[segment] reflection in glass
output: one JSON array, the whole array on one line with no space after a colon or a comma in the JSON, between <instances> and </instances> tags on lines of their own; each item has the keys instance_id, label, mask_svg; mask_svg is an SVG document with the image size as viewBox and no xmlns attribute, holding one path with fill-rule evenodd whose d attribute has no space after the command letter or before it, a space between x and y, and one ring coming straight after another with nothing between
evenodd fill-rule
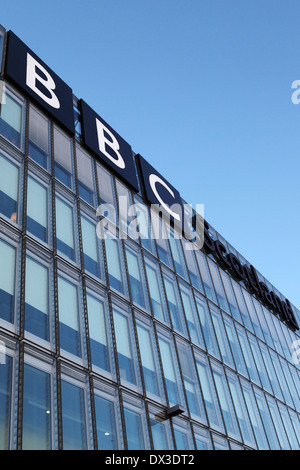
<instances>
[{"instance_id":1,"label":"reflection in glass","mask_svg":"<svg viewBox=\"0 0 300 470\"><path fill-rule=\"evenodd\" d=\"M25 330L47 341L50 339L49 316L49 297L48 290L49 286L48 269L44 266L31 258L27 256L26 259L25 294Z\"/></svg>"},{"instance_id":2,"label":"reflection in glass","mask_svg":"<svg viewBox=\"0 0 300 470\"><path fill-rule=\"evenodd\" d=\"M81 388L62 379L61 385L62 405L62 419L63 441L63 450L87 450L87 439L86 418L84 390Z\"/></svg>"},{"instance_id":3,"label":"reflection in glass","mask_svg":"<svg viewBox=\"0 0 300 470\"><path fill-rule=\"evenodd\" d=\"M0 212L12 221L16 223L18 222L18 218L19 180L19 167L2 155L0 155Z\"/></svg>"},{"instance_id":4,"label":"reflection in glass","mask_svg":"<svg viewBox=\"0 0 300 470\"><path fill-rule=\"evenodd\" d=\"M84 266L86 271L99 278L101 278L100 261L100 252L99 245L96 232L96 225L86 217L85 218L82 214L81 219L82 240L83 244Z\"/></svg>"},{"instance_id":5,"label":"reflection in glass","mask_svg":"<svg viewBox=\"0 0 300 470\"><path fill-rule=\"evenodd\" d=\"M75 261L75 248L74 233L73 210L71 206L58 197L56 197L56 236L57 250L69 258L70 260Z\"/></svg>"},{"instance_id":6,"label":"reflection in glass","mask_svg":"<svg viewBox=\"0 0 300 470\"><path fill-rule=\"evenodd\" d=\"M48 218L47 189L44 185L40 184L37 180L29 176L28 179L27 209L27 218L26 222L27 226L27 231L46 243L48 240Z\"/></svg>"},{"instance_id":7,"label":"reflection in glass","mask_svg":"<svg viewBox=\"0 0 300 470\"><path fill-rule=\"evenodd\" d=\"M1 318L13 324L14 318L15 290L15 277L16 255L16 249L4 241L0 240L0 256L2 268L0 271L0 318Z\"/></svg>"},{"instance_id":8,"label":"reflection in glass","mask_svg":"<svg viewBox=\"0 0 300 470\"><path fill-rule=\"evenodd\" d=\"M116 338L118 358L119 370L121 379L122 379L132 384L136 385L137 381L134 364L133 356L132 345L129 327L128 322L128 317L117 310L113 309L114 322Z\"/></svg>"},{"instance_id":9,"label":"reflection in glass","mask_svg":"<svg viewBox=\"0 0 300 470\"><path fill-rule=\"evenodd\" d=\"M49 121L40 113L34 108L30 105L29 116L29 129L28 152L28 156L44 168L47 169L47 163L49 152Z\"/></svg>"},{"instance_id":10,"label":"reflection in glass","mask_svg":"<svg viewBox=\"0 0 300 470\"><path fill-rule=\"evenodd\" d=\"M0 128L0 134L6 139L19 148L21 148L22 142L21 133L22 129L23 111L23 106L21 101L11 92L6 87L5 91L2 97L1 105Z\"/></svg>"},{"instance_id":11,"label":"reflection in glass","mask_svg":"<svg viewBox=\"0 0 300 470\"><path fill-rule=\"evenodd\" d=\"M98 450L111 450L118 449L118 444L115 412L114 403L106 398L95 395L95 408L96 418L97 434Z\"/></svg>"},{"instance_id":12,"label":"reflection in glass","mask_svg":"<svg viewBox=\"0 0 300 470\"><path fill-rule=\"evenodd\" d=\"M87 294L87 304L89 328L90 344L91 354L92 360L92 364L108 372L111 372L109 352L107 341L106 324L105 317L104 306L103 302L99 299L95 297L90 294Z\"/></svg>"},{"instance_id":13,"label":"reflection in glass","mask_svg":"<svg viewBox=\"0 0 300 470\"><path fill-rule=\"evenodd\" d=\"M51 449L51 393L50 374L25 363L24 370L23 412L23 423L22 446L22 450L47 450Z\"/></svg>"},{"instance_id":14,"label":"reflection in glass","mask_svg":"<svg viewBox=\"0 0 300 470\"><path fill-rule=\"evenodd\" d=\"M76 356L82 357L80 332L79 313L77 291L77 286L60 276L58 276L58 292L59 314L60 348Z\"/></svg>"},{"instance_id":15,"label":"reflection in glass","mask_svg":"<svg viewBox=\"0 0 300 470\"><path fill-rule=\"evenodd\" d=\"M5 355L0 362L0 450L5 450L9 449L10 441L11 412L11 404L12 382L12 372L13 360L9 355ZM0 356L4 356L2 351Z\"/></svg>"}]
</instances>

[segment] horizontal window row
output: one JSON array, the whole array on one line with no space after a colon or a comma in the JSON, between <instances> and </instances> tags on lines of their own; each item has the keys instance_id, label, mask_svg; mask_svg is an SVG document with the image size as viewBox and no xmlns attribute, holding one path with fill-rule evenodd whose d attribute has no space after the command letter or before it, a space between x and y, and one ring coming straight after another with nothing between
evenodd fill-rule
<instances>
[{"instance_id":1,"label":"horizontal window row","mask_svg":"<svg viewBox=\"0 0 300 470\"><path fill-rule=\"evenodd\" d=\"M183 372L188 402L193 411L192 417L203 412L202 408L205 403L207 422L204 427L181 417L168 418L165 408L145 400L123 389L116 388L113 384L94 377L91 381L84 371L61 362L57 363L52 357L25 345L20 364L18 345L7 336L0 336L0 446L1 450L14 448L39 450L56 449L61 445L63 449L101 449L106 450L123 449L136 450L152 448L156 450L227 449L247 448L263 450L299 450L299 416L294 411L250 383L201 353L195 354L197 373L201 379L201 392L204 402L199 408L199 399L193 392L194 388L189 361L186 359ZM188 351L185 344L178 344L180 355L185 356ZM164 359L170 363L171 358L166 347ZM172 368L169 374L170 384L172 380ZM21 379L22 387L17 386ZM166 337L159 340L166 342Z\"/></svg>"},{"instance_id":2,"label":"horizontal window row","mask_svg":"<svg viewBox=\"0 0 300 470\"><path fill-rule=\"evenodd\" d=\"M26 337L48 349L55 351L59 348L62 355L80 364L87 364L89 356L94 368L100 370L102 374L116 377L111 329L115 331L120 379L131 386L141 389L141 383L137 351L140 347L141 357L150 363L156 354L155 350L143 352L147 344L153 348L152 333L153 321L150 315L146 317L136 309L136 319L133 323L132 310L128 303L110 294L110 303L105 288L91 279L82 278L82 274L59 260L54 264L51 254L32 242L26 242L24 272L21 273L21 251L19 235L3 226L0 232L0 250L2 262L0 281L1 309L0 313L1 325L8 330L18 332L22 321ZM158 326L164 324L189 340L195 345L289 405L293 408L300 409L299 388L299 376L295 367L231 317L200 294L194 293L189 285L182 281L178 283L172 273L165 270L161 273L153 258L145 256L145 273L136 246L126 242L125 249L132 296L137 305L146 312L150 302L154 305L153 312ZM106 238L112 244L107 251L108 258L112 257L112 269L108 271L113 280L110 284L122 281L122 271L118 267L118 251L120 247L118 240ZM143 372L147 393L155 393L160 400L164 400L159 372L156 382L146 368ZM147 342L145 328L139 327L139 319L143 322L148 321ZM144 339L136 343L135 329ZM180 398L180 386L174 396ZM112 305L113 323L111 322L110 305ZM147 292L146 279L149 286L149 298ZM178 377L175 365L174 376ZM86 330L86 318L87 314L88 326ZM59 334L56 338L57 325Z\"/></svg>"},{"instance_id":3,"label":"horizontal window row","mask_svg":"<svg viewBox=\"0 0 300 470\"><path fill-rule=\"evenodd\" d=\"M233 281L233 286L226 273L218 269L214 262L208 256L207 261L202 253L198 251L195 256L192 250L183 250L188 243L177 238L175 232L168 227L161 226L158 216L151 215L151 227L148 209L138 196L133 197L130 191L116 179L115 185L111 175L76 143L54 125L52 129L50 120L33 106L29 104L28 137L28 157L51 174L53 165L55 177L64 185L73 192L77 189L80 198L95 209L101 203L101 216L105 217L120 228L127 236L141 239L142 246L156 256L171 269L227 312L231 314L249 330L259 336L261 340L273 339L275 350L284 355L287 349L285 336L290 334L286 327L275 317L266 326L260 303L253 307L253 300L244 288L240 295L240 286ZM26 223L27 231L45 243L52 245L51 223L52 211L51 186L47 177L33 166L29 166L27 186L27 210ZM22 194L22 161L10 161L3 154L0 163L2 177L1 188L1 213L17 224L22 225L22 212L21 208ZM9 86L5 84L0 117L0 134L14 145L23 151L25 147L25 100ZM74 212L74 199L70 196L67 203L58 196L55 203L57 217L58 249L73 261L79 263L76 245L76 216ZM221 239L230 250L240 256L226 241ZM211 236L216 239L219 235L211 228ZM64 215L67 222L66 227L61 227ZM76 166L74 160L74 148L76 155ZM55 156L51 164L51 153ZM53 141L53 153L50 147ZM134 203L135 210L130 209ZM153 236L157 238L155 243Z\"/></svg>"},{"instance_id":4,"label":"horizontal window row","mask_svg":"<svg viewBox=\"0 0 300 470\"><path fill-rule=\"evenodd\" d=\"M51 194L51 185L46 176L29 165L27 184L27 199L26 222L27 233L35 239L50 247L54 243L59 254L77 266L83 265L87 273L106 283L103 252L103 238L106 253L108 285L128 298L129 292L125 266L126 262L132 299L139 307L147 311L151 308L157 318L168 323L172 323L173 328L184 336L188 337L187 326L192 341L200 347L204 344L194 302L191 298L190 281L195 291L201 293L240 323L290 362L293 351L290 347L297 336L292 332L226 273L200 251L189 250L186 246L189 242L178 239L171 230L170 243L164 238L157 240L158 253L161 261L168 264L166 252L176 265L176 274L181 273L179 289L176 281L177 277L165 267L161 274L156 261L150 254L145 256L145 265L143 264L140 250L134 242L126 241L124 254L119 238L123 235L106 219L100 220L96 212L81 203L78 212L75 198L61 188L57 188L53 205ZM1 174L0 181L1 200L0 211L10 222L21 226L21 220L22 166L21 161L3 152L0 157ZM167 247L173 245L173 257ZM82 244L82 256L80 256L80 239ZM167 314L166 303L169 307L170 318ZM149 286L150 300L148 296L147 282ZM182 268L180 272L179 263Z\"/></svg>"}]
</instances>

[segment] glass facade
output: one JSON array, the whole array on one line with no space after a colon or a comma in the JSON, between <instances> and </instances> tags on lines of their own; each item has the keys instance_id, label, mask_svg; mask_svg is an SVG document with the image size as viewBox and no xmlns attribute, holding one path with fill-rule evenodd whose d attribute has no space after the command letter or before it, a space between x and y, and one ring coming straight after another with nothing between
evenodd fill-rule
<instances>
[{"instance_id":1,"label":"glass facade","mask_svg":"<svg viewBox=\"0 0 300 470\"><path fill-rule=\"evenodd\" d=\"M0 116L0 449L144 449L149 450L300 449L300 366L293 358L295 340L299 340L299 330L293 331L227 270L218 265L214 257L198 249L189 250L191 242L176 236L176 231L156 216L150 219L148 206L141 192L136 194L82 147L81 140L80 113L75 111L76 133L73 137L6 82ZM170 417L167 410L178 404L183 410L181 416ZM221 240L232 253L232 247L211 228L213 238ZM300 311L293 307L296 318L300 320Z\"/></svg>"}]
</instances>

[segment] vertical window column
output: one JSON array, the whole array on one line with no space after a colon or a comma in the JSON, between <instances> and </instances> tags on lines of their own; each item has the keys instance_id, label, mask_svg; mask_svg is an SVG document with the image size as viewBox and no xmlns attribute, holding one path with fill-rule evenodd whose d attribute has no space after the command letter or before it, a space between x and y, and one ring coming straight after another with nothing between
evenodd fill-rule
<instances>
[{"instance_id":1,"label":"vertical window column","mask_svg":"<svg viewBox=\"0 0 300 470\"><path fill-rule=\"evenodd\" d=\"M50 135L49 128L50 130L49 120L47 119L38 111L32 106L30 106L29 111L29 131L28 152L28 156L37 163L45 169L51 172L51 165L49 160L50 150Z\"/></svg>"}]
</instances>

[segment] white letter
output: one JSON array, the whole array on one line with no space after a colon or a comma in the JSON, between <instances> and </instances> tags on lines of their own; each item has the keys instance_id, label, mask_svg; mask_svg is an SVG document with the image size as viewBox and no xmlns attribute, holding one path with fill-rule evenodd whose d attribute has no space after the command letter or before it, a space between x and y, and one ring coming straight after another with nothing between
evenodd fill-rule
<instances>
[{"instance_id":1,"label":"white letter","mask_svg":"<svg viewBox=\"0 0 300 470\"><path fill-rule=\"evenodd\" d=\"M121 169L125 169L125 163L119 151L120 148L117 140L107 127L105 126L96 118L96 122L98 139L99 150L108 158ZM117 157L118 158L113 158L106 150L105 145L108 145L113 150ZM104 130L108 134L111 139L111 141L106 138L104 134Z\"/></svg>"},{"instance_id":2,"label":"white letter","mask_svg":"<svg viewBox=\"0 0 300 470\"><path fill-rule=\"evenodd\" d=\"M298 88L292 95L291 99L293 104L299 104L300 102L300 100L298 96L300 93L300 89ZM300 80L295 80L292 84L292 88L294 89L298 87L300 87Z\"/></svg>"},{"instance_id":3,"label":"white letter","mask_svg":"<svg viewBox=\"0 0 300 470\"><path fill-rule=\"evenodd\" d=\"M60 106L59 100L53 91L56 87L55 83L53 79L43 66L38 63L28 52L27 55L27 59L26 82L27 86L31 88L34 92L48 104L54 108L59 110ZM38 81L48 90L52 97L50 98L40 91L36 86L36 81ZM36 73L36 69L38 69L46 76L46 80Z\"/></svg>"},{"instance_id":4,"label":"white letter","mask_svg":"<svg viewBox=\"0 0 300 470\"><path fill-rule=\"evenodd\" d=\"M300 358L299 360L300 353L300 340L296 340L294 341L293 341L292 345L291 345L293 349L296 349L296 350L292 355L292 361L295 365L300 363ZM297 350L298 345L299 347Z\"/></svg>"},{"instance_id":5,"label":"white letter","mask_svg":"<svg viewBox=\"0 0 300 470\"><path fill-rule=\"evenodd\" d=\"M164 202L161 198L156 188L156 183L158 182L167 189L167 190L171 195L174 199L174 194L173 192L168 186L161 178L154 174L151 174L149 177L150 186L151 186L153 192L163 208L175 219L179 221L181 220L180 215L172 211Z\"/></svg>"}]
</instances>

